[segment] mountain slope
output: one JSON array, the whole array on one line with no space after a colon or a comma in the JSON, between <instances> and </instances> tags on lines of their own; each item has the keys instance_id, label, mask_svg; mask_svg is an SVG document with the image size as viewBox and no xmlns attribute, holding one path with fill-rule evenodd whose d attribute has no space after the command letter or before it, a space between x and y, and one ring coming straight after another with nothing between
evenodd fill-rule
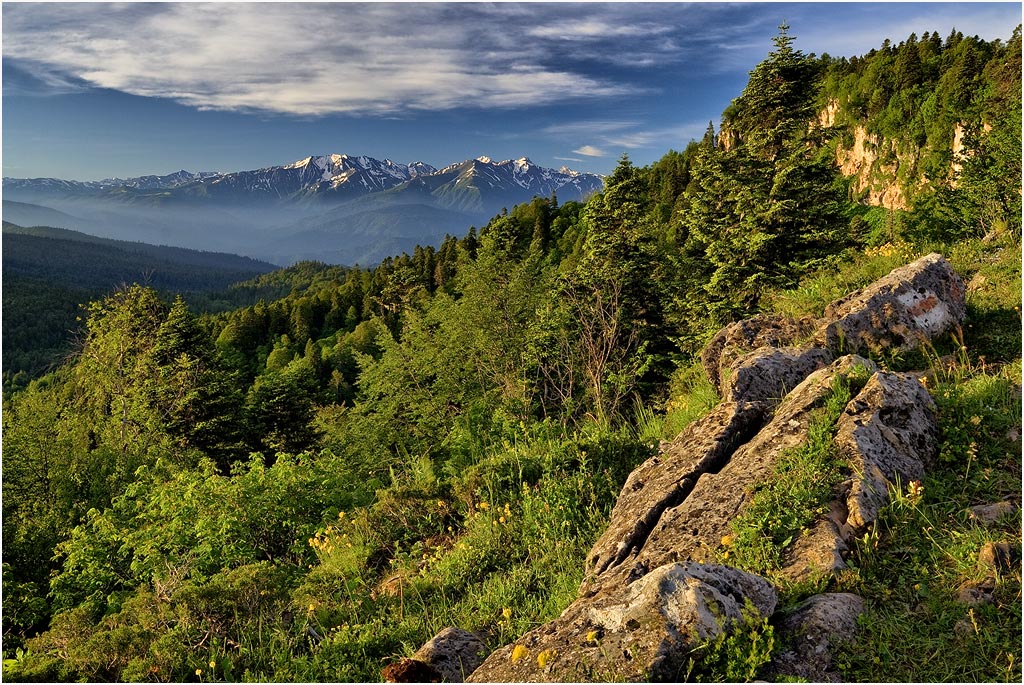
<instances>
[{"instance_id":1,"label":"mountain slope","mask_svg":"<svg viewBox=\"0 0 1024 685\"><path fill-rule=\"evenodd\" d=\"M240 256L110 240L64 229L45 227L25 228L4 221L2 250L3 302L3 369L5 390L20 386L58 362L72 350L72 342L80 325L80 305L98 298L124 284L141 282L167 292L180 292L194 296L224 290L230 285L273 270L273 265Z\"/></svg>"},{"instance_id":2,"label":"mountain slope","mask_svg":"<svg viewBox=\"0 0 1024 685\"><path fill-rule=\"evenodd\" d=\"M2 203L3 220L23 226L71 226L81 224L83 220L78 217L46 207L29 203L17 202L4 199Z\"/></svg>"},{"instance_id":3,"label":"mountain slope","mask_svg":"<svg viewBox=\"0 0 1024 685\"><path fill-rule=\"evenodd\" d=\"M446 233L462 234L471 224L480 224L503 209L539 196L557 195L561 200L582 200L603 187L601 176L564 169L542 168L525 158L495 162L486 157L454 163L439 170L421 161L405 164L363 156L331 154L308 157L288 164L232 173L193 173L182 171L167 175L85 182L51 179L4 179L4 194L10 200L64 213L70 217L59 222L64 227L107 237L232 252L287 263L297 255L303 258L328 256L339 263L367 263L425 244L435 243ZM10 218L34 216L5 203Z\"/></svg>"},{"instance_id":4,"label":"mountain slope","mask_svg":"<svg viewBox=\"0 0 1024 685\"><path fill-rule=\"evenodd\" d=\"M104 288L141 278L146 279L156 287L182 291L197 291L223 288L233 283L275 269L274 265L241 256L101 238L70 230L40 226L26 228L5 221L3 225L3 272L41 278L73 287Z\"/></svg>"}]
</instances>

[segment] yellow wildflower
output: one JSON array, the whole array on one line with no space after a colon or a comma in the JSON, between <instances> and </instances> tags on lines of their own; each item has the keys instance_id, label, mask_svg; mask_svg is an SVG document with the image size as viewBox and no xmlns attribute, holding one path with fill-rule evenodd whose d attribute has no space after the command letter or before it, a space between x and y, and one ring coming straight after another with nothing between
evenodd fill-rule
<instances>
[{"instance_id":1,"label":"yellow wildflower","mask_svg":"<svg viewBox=\"0 0 1024 685\"><path fill-rule=\"evenodd\" d=\"M593 630L588 632L586 636L586 641L591 642L596 641L598 637L598 630Z\"/></svg>"},{"instance_id":2,"label":"yellow wildflower","mask_svg":"<svg viewBox=\"0 0 1024 685\"><path fill-rule=\"evenodd\" d=\"M202 669L198 668L197 668L195 672L196 677L197 676L201 676L202 674Z\"/></svg>"},{"instance_id":3,"label":"yellow wildflower","mask_svg":"<svg viewBox=\"0 0 1024 685\"><path fill-rule=\"evenodd\" d=\"M486 510L489 509L489 504L485 501L483 501L479 503L478 502L477 507L482 510Z\"/></svg>"},{"instance_id":4,"label":"yellow wildflower","mask_svg":"<svg viewBox=\"0 0 1024 685\"><path fill-rule=\"evenodd\" d=\"M733 544L734 540L735 539L733 535L728 534L721 537L721 545L727 547Z\"/></svg>"},{"instance_id":5,"label":"yellow wildflower","mask_svg":"<svg viewBox=\"0 0 1024 685\"><path fill-rule=\"evenodd\" d=\"M553 650L545 649L539 655L538 653L537 662L539 667L544 668L549 662L553 657L555 653Z\"/></svg>"},{"instance_id":6,"label":"yellow wildflower","mask_svg":"<svg viewBox=\"0 0 1024 685\"><path fill-rule=\"evenodd\" d=\"M522 645L516 645L512 651L511 656L511 661L514 663L528 655L528 650Z\"/></svg>"},{"instance_id":7,"label":"yellow wildflower","mask_svg":"<svg viewBox=\"0 0 1024 685\"><path fill-rule=\"evenodd\" d=\"M973 426L979 426L982 420L980 416L975 415L971 417L970 422Z\"/></svg>"},{"instance_id":8,"label":"yellow wildflower","mask_svg":"<svg viewBox=\"0 0 1024 685\"><path fill-rule=\"evenodd\" d=\"M509 607L505 607L504 609L503 607L502 614L503 618L507 620L511 617L511 610Z\"/></svg>"},{"instance_id":9,"label":"yellow wildflower","mask_svg":"<svg viewBox=\"0 0 1024 685\"><path fill-rule=\"evenodd\" d=\"M209 663L210 668L215 668L216 664L214 660L211 660Z\"/></svg>"}]
</instances>

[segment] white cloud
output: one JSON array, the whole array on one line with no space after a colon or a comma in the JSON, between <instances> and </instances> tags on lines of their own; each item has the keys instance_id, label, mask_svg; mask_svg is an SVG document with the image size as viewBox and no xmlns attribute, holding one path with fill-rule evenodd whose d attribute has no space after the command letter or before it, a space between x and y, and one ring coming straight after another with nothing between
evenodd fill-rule
<instances>
[{"instance_id":1,"label":"white cloud","mask_svg":"<svg viewBox=\"0 0 1024 685\"><path fill-rule=\"evenodd\" d=\"M614 23L601 19L588 18L575 21L569 21L535 27L529 30L526 34L534 37L573 41L613 38L642 37L648 37L672 31L671 27L649 23L633 24Z\"/></svg>"},{"instance_id":2,"label":"white cloud","mask_svg":"<svg viewBox=\"0 0 1024 685\"><path fill-rule=\"evenodd\" d=\"M603 157L606 153L597 147L590 145L584 145L579 148L572 151L573 153L591 157Z\"/></svg>"},{"instance_id":3,"label":"white cloud","mask_svg":"<svg viewBox=\"0 0 1024 685\"><path fill-rule=\"evenodd\" d=\"M344 4L191 3L144 5L4 5L3 56L38 69L40 76L62 71L97 86L139 95L169 98L200 109L251 110L314 116L346 112L391 113L412 110L443 110L458 107L503 108L636 94L642 91L637 86L555 65L541 45L524 51L503 30L502 17L516 18L515 7L484 7L419 4Z\"/></svg>"},{"instance_id":4,"label":"white cloud","mask_svg":"<svg viewBox=\"0 0 1024 685\"><path fill-rule=\"evenodd\" d=\"M624 121L604 120L602 121L581 121L547 127L543 132L564 139L595 138L601 145L585 145L572 151L576 154L599 157L609 156L608 148L618 151L642 149L666 149L670 147L681 150L692 140L701 140L707 128L708 121L696 121L655 128L646 128L638 121Z\"/></svg>"}]
</instances>

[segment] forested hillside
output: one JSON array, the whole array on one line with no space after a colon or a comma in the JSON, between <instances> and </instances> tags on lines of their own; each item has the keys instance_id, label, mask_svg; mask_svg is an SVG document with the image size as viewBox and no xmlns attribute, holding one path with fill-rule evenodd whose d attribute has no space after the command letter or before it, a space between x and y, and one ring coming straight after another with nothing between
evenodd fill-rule
<instances>
[{"instance_id":1,"label":"forested hillside","mask_svg":"<svg viewBox=\"0 0 1024 685\"><path fill-rule=\"evenodd\" d=\"M880 367L921 372L939 409L941 463L912 499L898 499L883 515L889 529L865 537L829 589L860 593L868 601L862 634L839 659L843 680L1021 680L1020 571L997 577L990 602L969 608L956 600L960 586L975 579L977 546L1000 539L1020 553L1019 519L983 529L965 515L967 506L1020 498L1021 273L1020 28L1008 43L916 37L854 61L805 55L783 26L770 55L752 71L747 86L704 138L643 168L623 157L602 191L583 204L546 197L513 207L479 229L360 270L306 262L235 287L237 297L263 297L253 305L200 316L184 301L135 284L90 304L80 346L67 364L5 399L3 422L4 680L270 681L377 681L381 670L451 624L479 632L492 651L560 613L577 594L586 554L606 526L612 505L630 471L719 401L698 360L705 343L725 324L763 311L799 317L820 315L826 304L928 251L943 252L967 283L967 327L925 350L875 352ZM869 206L859 178L843 174L838 159L859 126L918 164L900 187L905 208ZM699 678L756 677L763 660L740 672L728 661L748 657L718 644L723 666L694 669ZM787 584L766 569L791 602L826 589ZM888 84L900 62L919 57L919 71ZM898 528L914 535L909 544L888 533ZM915 114L934 105L941 118Z\"/></svg>"},{"instance_id":2,"label":"forested hillside","mask_svg":"<svg viewBox=\"0 0 1024 685\"><path fill-rule=\"evenodd\" d=\"M203 309L230 308L256 300L222 300L239 292L212 297L203 294L225 292L231 285L274 269L273 265L248 258L232 255L105 239L70 230L42 226L24 227L5 221L3 225L4 332L3 341L3 375L5 392L26 386L30 380L53 368L72 352L77 332L81 329L80 306L110 293L122 285L142 283L165 293L182 293L195 305Z\"/></svg>"}]
</instances>

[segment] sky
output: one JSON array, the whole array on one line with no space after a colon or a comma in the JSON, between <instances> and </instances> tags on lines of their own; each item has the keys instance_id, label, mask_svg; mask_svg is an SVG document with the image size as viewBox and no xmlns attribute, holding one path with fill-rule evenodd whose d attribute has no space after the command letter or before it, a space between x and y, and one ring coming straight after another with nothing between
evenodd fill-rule
<instances>
[{"instance_id":1,"label":"sky","mask_svg":"<svg viewBox=\"0 0 1024 685\"><path fill-rule=\"evenodd\" d=\"M927 30L947 36L954 27L967 35L1006 40L1021 21L1021 3L391 3L2 3L2 164L4 177L88 180L188 171L239 171L288 163L312 155L338 153L441 166L483 155L499 160L527 157L537 164L608 174L624 153L643 166L699 137L742 90L751 69L769 53L780 23L788 22L797 50L850 57Z\"/></svg>"}]
</instances>

